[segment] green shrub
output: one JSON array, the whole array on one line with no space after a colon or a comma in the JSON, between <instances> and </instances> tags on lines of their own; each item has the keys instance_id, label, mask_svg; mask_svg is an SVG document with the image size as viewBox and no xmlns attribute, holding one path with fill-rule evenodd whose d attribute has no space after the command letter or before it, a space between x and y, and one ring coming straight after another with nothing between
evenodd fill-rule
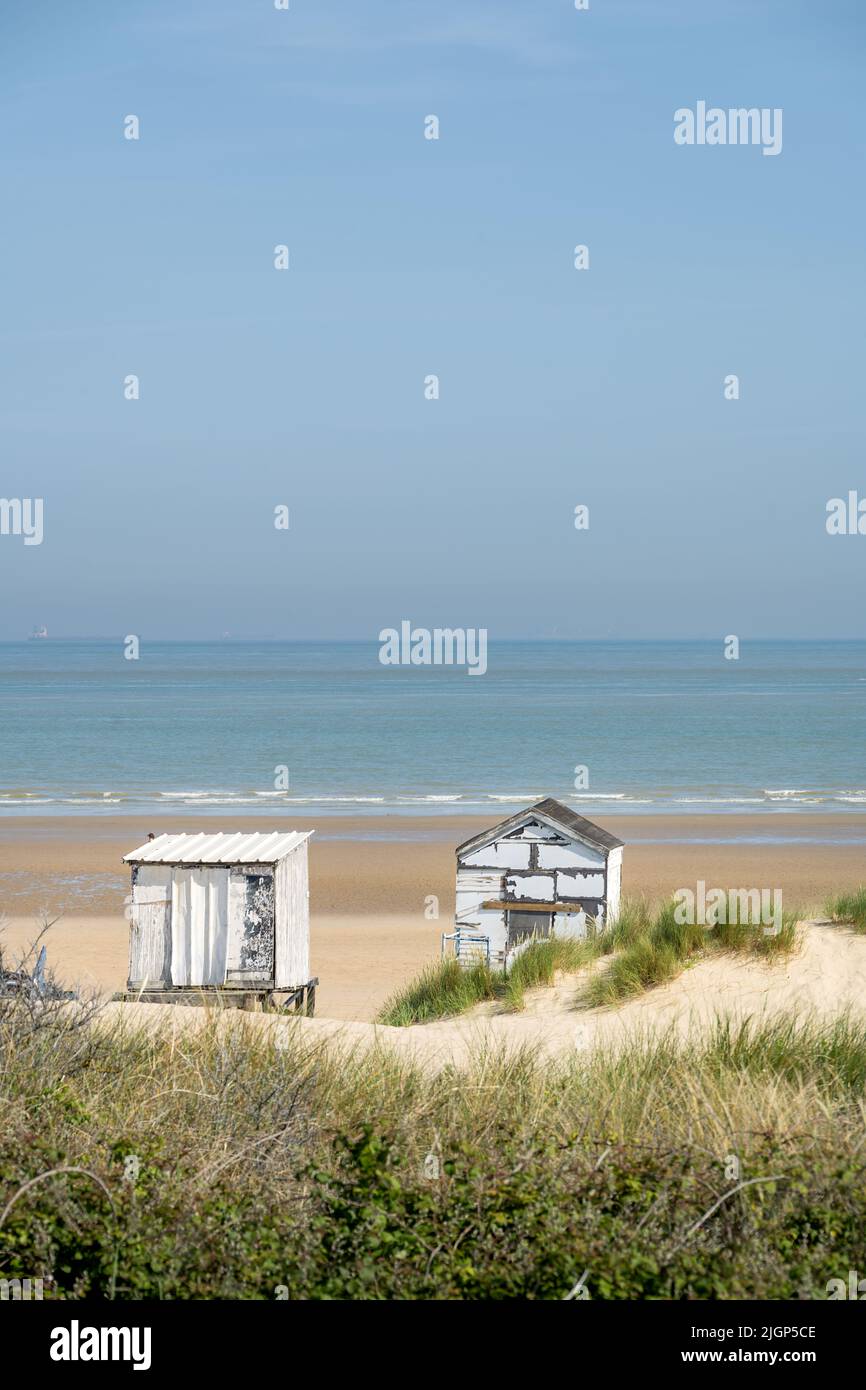
<instances>
[{"instance_id":1,"label":"green shrub","mask_svg":"<svg viewBox=\"0 0 866 1390\"><path fill-rule=\"evenodd\" d=\"M95 1026L89 1051L61 1021L32 1035L5 1016L0 1029L0 1278L44 1278L47 1298L271 1299L281 1290L300 1299L564 1299L584 1272L591 1298L780 1299L826 1297L827 1280L866 1266L866 1181L859 1153L866 1082L866 1030L855 1019L721 1022L710 1032L683 1042L670 1031L553 1063L529 1053L487 1052L464 1067L425 1071L383 1049L352 1053L321 1041L303 1022L214 1019L180 1032Z\"/></svg>"}]
</instances>

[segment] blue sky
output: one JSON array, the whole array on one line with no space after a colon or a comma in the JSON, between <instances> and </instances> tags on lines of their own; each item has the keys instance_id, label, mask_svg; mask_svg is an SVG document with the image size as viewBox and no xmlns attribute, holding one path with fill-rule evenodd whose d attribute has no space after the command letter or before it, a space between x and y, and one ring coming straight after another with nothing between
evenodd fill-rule
<instances>
[{"instance_id":1,"label":"blue sky","mask_svg":"<svg viewBox=\"0 0 866 1390\"><path fill-rule=\"evenodd\" d=\"M827 536L826 500L866 486L863 428L864 214L861 89L866 8L839 0L594 0L583 14L568 0L526 2L293 0L287 13L265 0L159 0L131 5L82 2L73 6L5 5L0 16L3 312L0 327L1 497L43 497L45 537L40 547L0 535L0 638L19 638L44 621L53 635L370 637L405 618L422 625L485 626L494 637L863 636L866 536ZM770 159L754 147L677 147L672 113L697 104L783 108L783 153ZM123 139L123 118L133 112L142 123L139 142ZM590 271L573 270L574 244L590 246ZM273 247L289 244L291 270L273 270ZM273 507L290 506L290 531L274 530ZM590 530L573 529L575 504L590 506ZM740 400L723 399L726 374L740 376ZM141 399L124 400L123 379L138 374ZM423 399L427 374L440 376L440 400ZM422 138L426 115L439 116L440 140Z\"/></svg>"}]
</instances>

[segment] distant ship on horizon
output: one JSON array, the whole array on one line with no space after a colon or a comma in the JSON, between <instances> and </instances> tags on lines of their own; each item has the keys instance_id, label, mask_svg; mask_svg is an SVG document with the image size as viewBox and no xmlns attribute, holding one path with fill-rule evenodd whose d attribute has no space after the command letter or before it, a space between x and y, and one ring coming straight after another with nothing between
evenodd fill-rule
<instances>
[{"instance_id":1,"label":"distant ship on horizon","mask_svg":"<svg viewBox=\"0 0 866 1390\"><path fill-rule=\"evenodd\" d=\"M44 624L40 626L38 625L34 627L28 640L48 639L48 632L47 628Z\"/></svg>"}]
</instances>

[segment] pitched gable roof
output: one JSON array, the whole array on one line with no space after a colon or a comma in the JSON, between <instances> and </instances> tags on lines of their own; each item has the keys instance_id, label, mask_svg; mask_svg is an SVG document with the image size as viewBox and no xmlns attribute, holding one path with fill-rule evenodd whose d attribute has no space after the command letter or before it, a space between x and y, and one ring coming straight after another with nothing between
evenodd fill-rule
<instances>
[{"instance_id":1,"label":"pitched gable roof","mask_svg":"<svg viewBox=\"0 0 866 1390\"><path fill-rule=\"evenodd\" d=\"M622 847L624 842L553 798L545 798L495 826L469 839L457 848L457 855L482 846L518 828L528 820L535 817L589 844L605 850Z\"/></svg>"}]
</instances>

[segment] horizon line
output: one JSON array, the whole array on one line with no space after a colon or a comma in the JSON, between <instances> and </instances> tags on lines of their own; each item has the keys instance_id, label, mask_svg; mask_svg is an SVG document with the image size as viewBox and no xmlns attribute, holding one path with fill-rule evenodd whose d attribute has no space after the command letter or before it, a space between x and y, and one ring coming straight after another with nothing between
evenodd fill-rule
<instances>
[{"instance_id":1,"label":"horizon line","mask_svg":"<svg viewBox=\"0 0 866 1390\"><path fill-rule=\"evenodd\" d=\"M139 633L137 637L143 642L184 645L318 644L341 645L379 645L379 635L367 637L275 637L271 636L207 637L179 637L145 636ZM611 637L505 636L491 637L488 632L488 641L534 644L614 644L623 642L652 644L717 642L726 640L726 635L699 636ZM114 643L123 645L129 634L119 635L77 635L0 637L0 645L36 645L42 643ZM866 634L851 636L803 635L795 637L766 635L744 636L737 634L741 642L783 642L866 643Z\"/></svg>"}]
</instances>

